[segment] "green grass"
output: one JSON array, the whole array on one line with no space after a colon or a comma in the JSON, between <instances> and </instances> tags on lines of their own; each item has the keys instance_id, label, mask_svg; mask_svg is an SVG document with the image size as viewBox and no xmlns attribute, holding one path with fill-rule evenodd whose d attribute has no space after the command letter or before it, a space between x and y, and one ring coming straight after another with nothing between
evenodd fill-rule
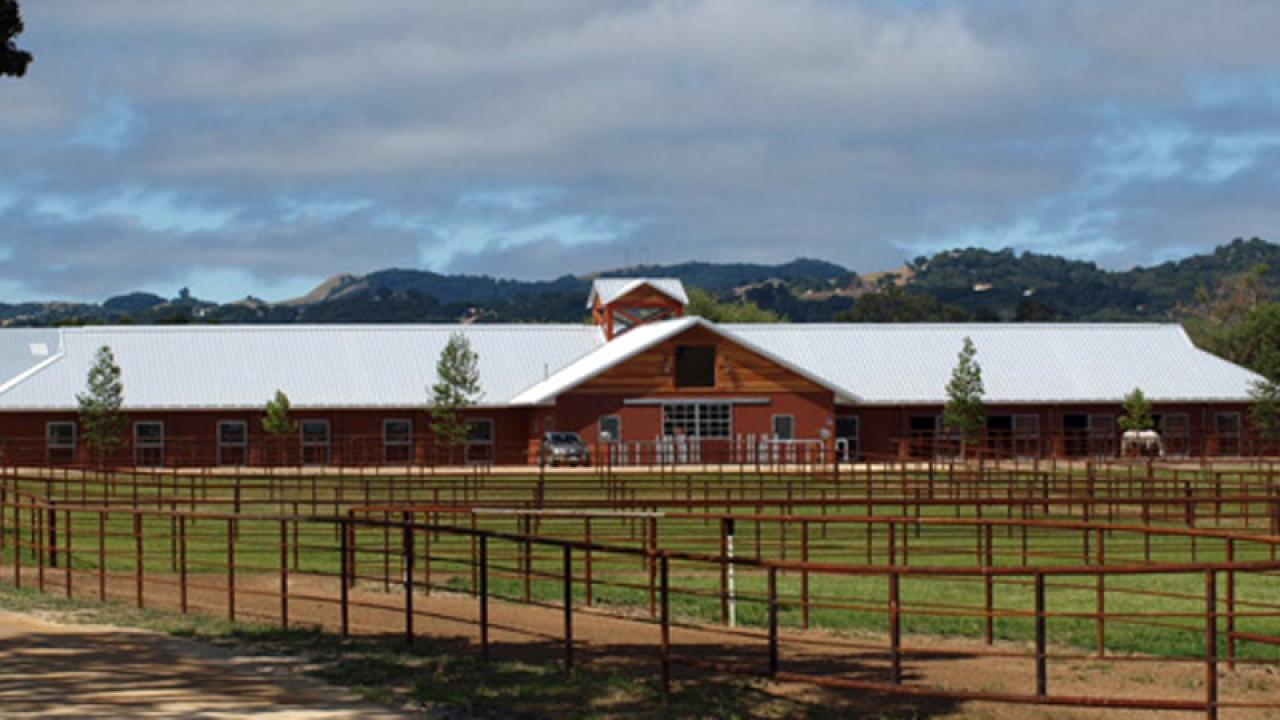
<instances>
[{"instance_id":1,"label":"green grass","mask_svg":"<svg viewBox=\"0 0 1280 720\"><path fill-rule=\"evenodd\" d=\"M330 516L341 484L343 500L358 503L482 500L484 505L528 502L537 484L536 477L431 478L390 476L374 478L294 477L241 479L239 494L244 513L291 513L294 500ZM1203 652L1203 619L1178 615L1204 612L1204 576L1198 572L1113 578L1108 581L1107 612L1140 614L1144 617L1107 621L1107 650L1187 657ZM638 499L762 498L764 514L778 514L782 499L862 497L866 486L846 477L844 487L800 477L727 475L722 478L630 477L619 480ZM978 637L985 631L982 618L940 614L935 609L973 613L983 610L985 590L976 578L907 577L902 580L903 632ZM812 608L812 625L837 629L884 630L887 581L883 576L851 577L810 574L811 602L874 607ZM792 513L812 516L808 559L818 562L887 564L888 525L873 525L869 541L864 524L820 525L821 507L797 505ZM969 566L978 563L976 527L923 526L920 533L895 536L895 559L910 551L910 565ZM1108 562L1185 562L1225 559L1225 544L1212 539L1193 542L1184 537L1153 537L1149 550L1137 533L1114 532L1105 538ZM598 603L643 608L649 606L648 573L637 557L594 554L595 598ZM679 616L708 623L720 620L719 587L718 566L672 563L673 607ZM287 525L291 572L336 574L340 566L339 541L331 524L304 522ZM231 512L229 478L180 478L139 490L139 505L182 508L182 498L203 498L202 512ZM232 546L239 573L279 572L280 522L246 519L237 521L238 537ZM737 556L800 560L800 526L738 521ZM1080 564L1096 550L1096 536L1072 531L1033 530L1026 539L1031 563L1044 566ZM229 552L227 520L201 520L187 524L187 571L224 573ZM393 581L399 572L400 531L369 528L356 534L359 574ZM442 534L430 544L435 581L463 591L471 590L472 543L468 538ZM713 554L719 553L719 525L696 519L663 518L658 528L662 549ZM172 520L150 515L143 520L142 564L148 574L175 572L180 554ZM106 521L105 569L132 573L138 557L132 517L111 512ZM1050 577L1046 603L1050 613L1089 613L1096 609L1092 577ZM961 496L959 502L924 508L923 517L975 518L974 508L962 500L979 486L950 484L939 477L931 487L924 473L912 477L917 491L932 489L937 497ZM518 600L524 596L524 581L510 577L520 550L507 540L490 543L493 592ZM738 569L739 622L763 626L765 581L760 570ZM1236 579L1237 608L1243 612L1262 609L1249 603L1280 602L1280 577L1241 573ZM593 475L547 481L546 500L604 500L609 492ZM72 513L73 535L92 539L75 546L74 567L89 571L98 568L97 512ZM1024 613L1033 608L1029 576L1001 579L994 590L997 612ZM1096 626L1093 619L1064 617L1049 620L1051 641L1092 649ZM640 523L597 519L592 528L595 542L637 548L644 546ZM994 565L1021 565L1021 534L997 528L991 537ZM779 585L783 625L799 625L800 575L783 572ZM1044 484L1037 478L1019 476L983 491L994 497L1040 497ZM1002 616L995 622L996 637L1024 641L1033 637L1031 618ZM536 530L541 536L582 539L582 520L544 520ZM1241 617L1236 626L1242 631L1280 635L1280 617ZM534 570L552 575L560 573L560 556L555 548L535 548ZM23 481L23 490L78 497L81 485ZM1104 474L1094 481L1095 497L1122 497L1131 481L1122 475L1109 485ZM514 518L483 516L477 527L517 534L522 529ZM556 602L562 591L559 579L533 581L533 597ZM1266 560L1268 551L1250 542L1237 546L1237 560ZM1242 643L1241 656L1278 659L1276 647ZM12 564L14 530L10 516L0 563ZM1054 490L1087 482L1083 470L1055 479ZM111 496L106 484L84 484L86 497ZM1047 519L1077 520L1059 500ZM584 599L581 553L575 555L578 600ZM1154 494L1184 492L1180 481L1155 487ZM874 510L883 517L901 513L901 507L889 505ZM876 486L872 497L892 497L896 488ZM1225 574L1219 574L1219 600L1226 599ZM422 536L414 537L420 577ZM1166 527L1180 528L1181 515L1175 512ZM1004 518L1003 507L986 511L987 517ZM1264 507L1249 509L1256 518L1266 517ZM856 505L837 512L864 514ZM1154 627L1153 621L1167 622L1180 627ZM115 498L133 498L115 487ZM1173 473L1162 470L1157 476L1168 481Z\"/></svg>"}]
</instances>

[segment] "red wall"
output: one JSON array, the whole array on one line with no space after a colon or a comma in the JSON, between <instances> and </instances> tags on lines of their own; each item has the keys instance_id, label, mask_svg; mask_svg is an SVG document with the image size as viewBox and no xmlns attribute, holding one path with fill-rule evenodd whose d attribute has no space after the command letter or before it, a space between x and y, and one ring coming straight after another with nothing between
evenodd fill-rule
<instances>
[{"instance_id":1,"label":"red wall","mask_svg":"<svg viewBox=\"0 0 1280 720\"><path fill-rule=\"evenodd\" d=\"M504 465L535 462L540 436L548 428L578 432L590 444L596 444L600 416L617 414L622 417L623 441L650 443L661 433L661 405L625 405L626 394L566 393L553 407L535 408L474 409L465 413L468 417L493 419L495 426L494 460ZM769 435L773 414L793 415L797 439L819 439L824 428L833 430L833 416L851 414L860 417L860 450L864 457L898 456L904 452L910 416L941 414L942 406L898 407L834 407L830 393L806 392L741 393L731 397L767 399L768 405L735 405L732 432L736 435ZM217 462L216 426L219 420L244 420L249 432L249 463L300 463L297 436L289 436L274 443L261 431L261 410L130 412L131 420L159 420L165 423L166 446L164 461L166 465L211 465ZM414 462L434 465L461 461L432 448L428 413L422 408L370 410L308 410L295 412L296 418L328 418L332 436L330 461L336 464L370 465L383 463L382 422L387 419L410 418L414 427ZM45 463L45 422L77 420L75 413L4 413L0 415L0 451L8 463ZM1186 412L1189 420L1189 454L1194 455L1227 453L1213 431L1214 412L1240 412L1243 425L1243 452L1253 453L1247 403L1221 404L1156 404L1155 413ZM1117 405L988 406L988 414L1036 414L1040 419L1040 455L1069 452L1062 433L1062 417L1068 414L1104 413L1119 416L1123 410ZM126 447L113 461L132 463L132 449ZM645 398L681 397L657 392Z\"/></svg>"},{"instance_id":2,"label":"red wall","mask_svg":"<svg viewBox=\"0 0 1280 720\"><path fill-rule=\"evenodd\" d=\"M944 407L936 406L865 407L837 407L836 415L857 415L860 419L861 449L864 455L881 456L896 456L904 454L903 440L909 437L910 418L914 416L941 415ZM1063 416L1075 414L1108 414L1117 418L1124 412L1121 405L1094 404L1090 405L987 405L987 416L1001 415L1032 414L1038 416L1042 450L1041 455L1063 454L1069 450L1063 427ZM1214 415L1218 412L1240 412L1246 451L1251 444L1250 436L1249 407L1247 403L1181 404L1167 404L1157 403L1152 406L1155 414L1186 413L1189 421L1189 454L1197 455L1207 452L1212 455L1220 451L1214 425ZM1118 449L1120 432L1117 426L1114 440Z\"/></svg>"},{"instance_id":3,"label":"red wall","mask_svg":"<svg viewBox=\"0 0 1280 720\"><path fill-rule=\"evenodd\" d=\"M218 463L217 425L220 421L239 420L247 422L249 463L297 464L300 460L298 435L292 434L275 439L263 432L261 424L264 413L260 410L128 412L129 421L162 421L165 433L165 465L212 465ZM380 464L384 461L383 422L390 419L411 419L414 433L413 461L420 463L442 463L450 460L442 449L434 448L429 428L430 416L424 408L370 410L339 409L329 410L297 410L292 414L295 420L326 419L330 426L330 462L337 464ZM40 463L47 459L45 437L47 421L77 421L77 437L81 445L81 461L89 461L76 413L0 413L0 449L6 461L18 463ZM475 409L464 412L465 418L490 418L494 423L494 457L500 463L522 463L528 461L529 410L522 408ZM131 446L124 448L110 460L126 464L133 463L131 427L125 432Z\"/></svg>"}]
</instances>

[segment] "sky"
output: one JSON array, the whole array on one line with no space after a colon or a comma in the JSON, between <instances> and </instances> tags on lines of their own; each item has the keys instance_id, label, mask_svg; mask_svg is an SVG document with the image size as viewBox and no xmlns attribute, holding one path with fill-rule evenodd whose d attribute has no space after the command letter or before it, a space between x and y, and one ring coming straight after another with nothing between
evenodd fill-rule
<instances>
[{"instance_id":1,"label":"sky","mask_svg":"<svg viewBox=\"0 0 1280 720\"><path fill-rule=\"evenodd\" d=\"M0 78L0 302L41 299L96 300L137 289L228 301L250 294L274 301L300 295L331 274L401 267L538 279L640 263L711 261L780 262L800 256L831 260L863 273L886 269L922 254L968 246L1062 254L1119 269L1202 252L1238 236L1274 238L1280 222L1280 3L1273 0L888 1L820 0L468 0L461 2L314 0L20 0L27 29L17 43L37 58L24 79Z\"/></svg>"}]
</instances>

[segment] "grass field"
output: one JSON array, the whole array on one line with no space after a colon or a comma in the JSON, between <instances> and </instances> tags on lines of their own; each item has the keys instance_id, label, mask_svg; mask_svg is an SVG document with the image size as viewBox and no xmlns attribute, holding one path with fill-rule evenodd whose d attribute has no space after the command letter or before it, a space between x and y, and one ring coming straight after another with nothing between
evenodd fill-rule
<instances>
[{"instance_id":1,"label":"grass field","mask_svg":"<svg viewBox=\"0 0 1280 720\"><path fill-rule=\"evenodd\" d=\"M869 507L872 516L902 517L893 483L870 490L847 478L842 485L797 476L730 476L713 478L631 476L608 482L589 475L554 479L539 490L537 477L362 477L286 476L271 478L167 477L146 486L127 485L122 479L23 479L21 490L99 504L106 501L159 509L136 520L126 511L70 513L73 568L132 574L141 558L144 575L177 572L185 543L185 568L190 575L224 574L232 557L238 574L277 573L285 562L290 573L337 574L341 566L340 537L332 523L253 519L253 515L340 515L353 506L416 502L496 506L527 503L540 496L546 505L616 501L675 503L657 523L660 549L715 555L720 552L720 521L682 515L685 510L723 512L720 500L759 503L737 511L763 514L767 519L737 522L737 557L800 560L807 523L807 559L815 563L889 565L889 524L858 521L830 522L830 515L867 515L865 505L831 509L819 502L871 498L888 504ZM1204 653L1205 576L1201 571L1108 577L1105 583L1107 651L1193 657ZM998 567L1096 564L1098 532L1061 529L994 527L987 548L978 526L916 525L908 516L893 535L895 565L970 567L988 562ZM902 632L980 637L985 633L985 588L980 577L907 576L901 580ZM811 626L836 629L883 630L887 623L888 580L884 575L842 576L812 572L807 579ZM531 581L520 576L523 545L495 539L490 546L492 592L501 597L558 601L562 593L560 552L536 545L530 555ZM1050 576L1045 599L1053 641L1090 649L1096 645L1096 580L1090 576ZM1103 536L1107 563L1187 563L1225 560L1226 542L1209 538L1144 535L1115 530ZM642 558L596 551L592 558L592 596L597 605L647 609L651 573ZM718 564L672 561L673 610L681 617L710 623L721 620L721 578ZM414 535L419 583L425 580L421 556L429 541L433 585L463 592L474 590L474 542L447 532ZM1238 573L1233 582L1237 630L1280 636L1280 579L1273 574ZM940 481L932 490L939 502L918 511L925 520L976 519L978 510L966 492L990 497L1041 497L1041 483L1015 477L985 491ZM1003 577L994 582L995 637L1018 640L1033 638L1033 590L1030 575ZM356 532L357 575L393 586L401 570L400 529L373 527ZM759 627L766 621L764 572L741 565L736 570L738 623ZM642 549L646 537L644 520L595 518L590 540L605 545ZM779 579L780 623L792 627L802 623L801 572L782 572ZM586 527L582 519L547 519L527 528L542 537L583 540ZM513 516L478 515L474 528L519 534L526 528ZM1037 510L1036 519L1079 521L1081 509L1058 501ZM1274 549L1254 542L1237 542L1235 560L1270 560ZM1094 494L1123 504L1129 477L1109 485L1099 476ZM1238 651L1242 658L1280 659L1277 647L1243 642ZM234 522L221 518L179 519L162 513L193 508L202 513L244 513ZM13 565L18 532L10 513L0 564ZM575 595L586 600L584 555L575 554ZM33 563L32 517L23 517L24 565ZM440 514L430 521L471 527L472 516ZM1243 506L1227 504L1225 525L1238 526ZM987 518L1005 519L1015 513L998 505L984 511ZM65 552L67 514L60 515L57 542ZM1156 525L1184 528L1180 510ZM768 519L784 513L811 518L809 523ZM1218 599L1226 598L1227 573L1218 573ZM926 477L919 473L898 486L923 487ZM1249 509L1256 518L1265 517L1266 507ZM370 518L398 520L400 516L377 513Z\"/></svg>"}]
</instances>

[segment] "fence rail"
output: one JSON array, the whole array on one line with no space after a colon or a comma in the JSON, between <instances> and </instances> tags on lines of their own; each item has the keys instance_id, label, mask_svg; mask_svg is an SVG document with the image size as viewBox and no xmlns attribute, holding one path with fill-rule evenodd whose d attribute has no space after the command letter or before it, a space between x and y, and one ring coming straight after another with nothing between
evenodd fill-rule
<instances>
[{"instance_id":1,"label":"fence rail","mask_svg":"<svg viewBox=\"0 0 1280 720\"><path fill-rule=\"evenodd\" d=\"M582 628L583 619L647 628L623 634L631 640L650 632L655 670L666 692L678 667L738 673L830 687L958 700L1199 712L1280 709L1274 687L1255 690L1231 681L1230 671L1280 661L1280 513L1274 473L1264 468L1199 467L1091 465L1038 470L966 465L889 467L849 475L722 474L634 477L606 475L294 476L200 473L58 471L6 468L0 474L0 580L41 591L273 623L318 625L341 633L394 631L411 642L443 622L469 628L480 654L494 655L494 634L542 632L554 615L560 660L567 668L617 649L617 627ZM962 651L912 640L919 634L972 636L982 644L963 655L1028 666L1026 690L944 686L929 680L930 666ZM1181 696L1143 695L1141 684L1110 695L1079 688L1063 671L1085 660L1116 668L1203 669L1201 683ZM875 632L845 638L805 632L815 627L852 627ZM494 616L509 603L530 608L529 614Z\"/></svg>"}]
</instances>

